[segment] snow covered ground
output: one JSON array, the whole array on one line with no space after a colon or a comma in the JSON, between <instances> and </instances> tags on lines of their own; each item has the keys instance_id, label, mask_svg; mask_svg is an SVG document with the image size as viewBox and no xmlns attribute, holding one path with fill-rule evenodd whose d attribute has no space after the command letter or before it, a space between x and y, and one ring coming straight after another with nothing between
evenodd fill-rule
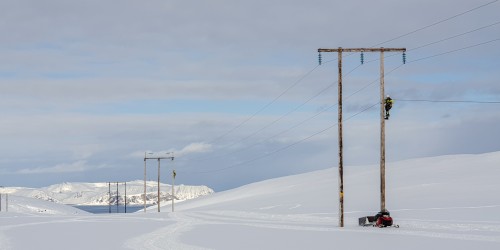
<instances>
[{"instance_id":1,"label":"snow covered ground","mask_svg":"<svg viewBox=\"0 0 500 250\"><path fill-rule=\"evenodd\" d=\"M238 188L187 201L177 205L175 214L168 209L162 209L163 213L141 212L130 214L94 215L58 207L63 205L11 196L9 213L0 212L0 249L376 249L500 249L500 152L480 155L456 155L410 160L387 164L387 206L400 228L389 228L383 229L357 226L357 217L375 214L379 207L379 177L378 166L348 166L345 170L345 228L338 228L338 194L336 169L330 169L258 182ZM41 212L42 202L46 210L54 211L49 213ZM28 204L30 208L22 210Z\"/></svg>"}]
</instances>

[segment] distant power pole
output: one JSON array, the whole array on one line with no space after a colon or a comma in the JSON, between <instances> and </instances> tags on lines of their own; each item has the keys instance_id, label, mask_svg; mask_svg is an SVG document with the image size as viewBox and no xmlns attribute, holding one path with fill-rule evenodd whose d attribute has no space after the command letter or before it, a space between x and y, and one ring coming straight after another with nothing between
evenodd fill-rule
<instances>
[{"instance_id":1,"label":"distant power pole","mask_svg":"<svg viewBox=\"0 0 500 250\"><path fill-rule=\"evenodd\" d=\"M157 191L158 195L157 202L158 212L160 212L160 160L163 159L169 159L173 160L175 158L172 156L164 156L152 157L148 157L147 154L154 154L152 153L145 153L144 162L144 212L146 212L146 165L146 160L149 159L157 159L158 163L158 178L157 176L158 189ZM173 154L172 152L168 152L165 154L170 155L168 154Z\"/></svg>"},{"instance_id":2,"label":"distant power pole","mask_svg":"<svg viewBox=\"0 0 500 250\"><path fill-rule=\"evenodd\" d=\"M384 51L391 52L405 52L407 48L344 48L340 47L336 49L318 49L318 53L325 52L337 52L338 54L338 95L338 121L339 161L339 227L344 227L344 201L343 178L343 142L342 119L342 52L380 52L380 77L381 91L380 95L381 115L381 147L380 170L380 176L381 184L380 188L381 194L381 210L385 208L385 125L384 94ZM319 60L321 65L321 53Z\"/></svg>"},{"instance_id":3,"label":"distant power pole","mask_svg":"<svg viewBox=\"0 0 500 250\"><path fill-rule=\"evenodd\" d=\"M157 175L158 179L158 191L157 189L158 195L157 200L158 212L160 212L160 160L158 157L158 177Z\"/></svg>"},{"instance_id":4,"label":"distant power pole","mask_svg":"<svg viewBox=\"0 0 500 250\"><path fill-rule=\"evenodd\" d=\"M146 214L146 153L145 151L144 162L144 194L143 198L144 204L144 211Z\"/></svg>"},{"instance_id":5,"label":"distant power pole","mask_svg":"<svg viewBox=\"0 0 500 250\"><path fill-rule=\"evenodd\" d=\"M108 199L109 213L111 213L111 186L109 181L108 183Z\"/></svg>"},{"instance_id":6,"label":"distant power pole","mask_svg":"<svg viewBox=\"0 0 500 250\"><path fill-rule=\"evenodd\" d=\"M125 194L125 199L124 204L125 202L124 206L125 204L125 213L127 213L127 182L124 182L125 186L125 191L124 196Z\"/></svg>"},{"instance_id":7,"label":"distant power pole","mask_svg":"<svg viewBox=\"0 0 500 250\"><path fill-rule=\"evenodd\" d=\"M171 157L172 163L172 170L173 168L172 175L172 212L174 212L174 208L175 192L175 188L174 190L175 184L175 180L176 176L175 165L173 163L174 158L174 154L172 151L172 159Z\"/></svg>"},{"instance_id":8,"label":"distant power pole","mask_svg":"<svg viewBox=\"0 0 500 250\"><path fill-rule=\"evenodd\" d=\"M174 212L174 208L175 192L175 188L174 190L175 184L176 173L175 168L172 173L172 212Z\"/></svg>"},{"instance_id":9,"label":"distant power pole","mask_svg":"<svg viewBox=\"0 0 500 250\"><path fill-rule=\"evenodd\" d=\"M117 213L119 213L119 191L118 182L116 182L116 203L117 203L116 205L117 209Z\"/></svg>"}]
</instances>

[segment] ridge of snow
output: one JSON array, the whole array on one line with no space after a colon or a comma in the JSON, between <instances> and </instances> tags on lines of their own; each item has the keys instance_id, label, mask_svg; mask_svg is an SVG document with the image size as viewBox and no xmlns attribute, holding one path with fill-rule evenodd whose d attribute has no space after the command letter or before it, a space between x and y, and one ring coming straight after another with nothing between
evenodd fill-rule
<instances>
[{"instance_id":1,"label":"ridge of snow","mask_svg":"<svg viewBox=\"0 0 500 250\"><path fill-rule=\"evenodd\" d=\"M32 188L18 187L10 188L13 195L15 195L33 198L58 203L76 205L101 205L116 204L117 200L117 196L116 185L111 184L111 195L108 194L109 187L107 183L63 182L65 183L56 184L40 188ZM214 193L214 191L206 186L189 186L180 184L175 186L175 200L187 200ZM137 181L127 182L127 204L134 205L142 205L144 202L144 181L135 180ZM146 204L156 204L158 196L157 191L157 182L146 182ZM171 190L171 185L160 183L161 192L160 193L160 201L168 201L172 199ZM125 199L124 192L125 190L124 185L118 185L118 202L124 203Z\"/></svg>"}]
</instances>

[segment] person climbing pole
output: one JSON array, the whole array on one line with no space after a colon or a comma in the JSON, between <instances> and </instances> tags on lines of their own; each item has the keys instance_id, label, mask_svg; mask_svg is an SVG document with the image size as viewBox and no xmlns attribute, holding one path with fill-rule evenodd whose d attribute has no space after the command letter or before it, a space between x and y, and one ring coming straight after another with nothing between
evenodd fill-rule
<instances>
[{"instance_id":1,"label":"person climbing pole","mask_svg":"<svg viewBox=\"0 0 500 250\"><path fill-rule=\"evenodd\" d=\"M390 114L389 112L392 107L392 106L394 102L394 101L388 94L387 97L386 96L384 103L385 109L386 113L385 111L385 117L384 117L387 121L389 118Z\"/></svg>"}]
</instances>

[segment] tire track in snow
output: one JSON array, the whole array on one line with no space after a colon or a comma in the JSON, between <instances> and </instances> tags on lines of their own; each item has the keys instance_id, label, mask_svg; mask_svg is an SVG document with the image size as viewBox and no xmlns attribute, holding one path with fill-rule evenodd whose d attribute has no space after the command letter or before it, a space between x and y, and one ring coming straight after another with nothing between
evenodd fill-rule
<instances>
[{"instance_id":1,"label":"tire track in snow","mask_svg":"<svg viewBox=\"0 0 500 250\"><path fill-rule=\"evenodd\" d=\"M168 215L175 223L150 233L144 234L138 237L133 238L125 242L124 247L132 249L157 250L206 250L209 248L204 248L202 247L189 245L181 242L180 238L184 233L193 229L197 225L204 224L204 222L192 217L186 216L181 212L177 213L172 213Z\"/></svg>"},{"instance_id":2,"label":"tire track in snow","mask_svg":"<svg viewBox=\"0 0 500 250\"><path fill-rule=\"evenodd\" d=\"M229 211L221 211L217 212L193 212L185 214L185 217L193 217L204 222L199 224L216 224L239 225L264 228L291 230L318 231L332 231L352 232L399 235L416 236L436 238L465 240L495 242L500 242L499 226L488 226L465 223L461 223L461 227L455 227L456 224L430 223L423 224L413 223L404 223L402 228L395 230L388 229L368 228L357 227L357 225L351 225L344 228L340 228L336 226L336 220L333 224L331 219L317 217L312 221L305 222L306 219L312 219L313 217L305 215L299 216L293 215L288 217L283 215L273 215L252 213L234 212L240 216L223 215L232 213ZM476 234L479 232L484 234Z\"/></svg>"}]
</instances>

